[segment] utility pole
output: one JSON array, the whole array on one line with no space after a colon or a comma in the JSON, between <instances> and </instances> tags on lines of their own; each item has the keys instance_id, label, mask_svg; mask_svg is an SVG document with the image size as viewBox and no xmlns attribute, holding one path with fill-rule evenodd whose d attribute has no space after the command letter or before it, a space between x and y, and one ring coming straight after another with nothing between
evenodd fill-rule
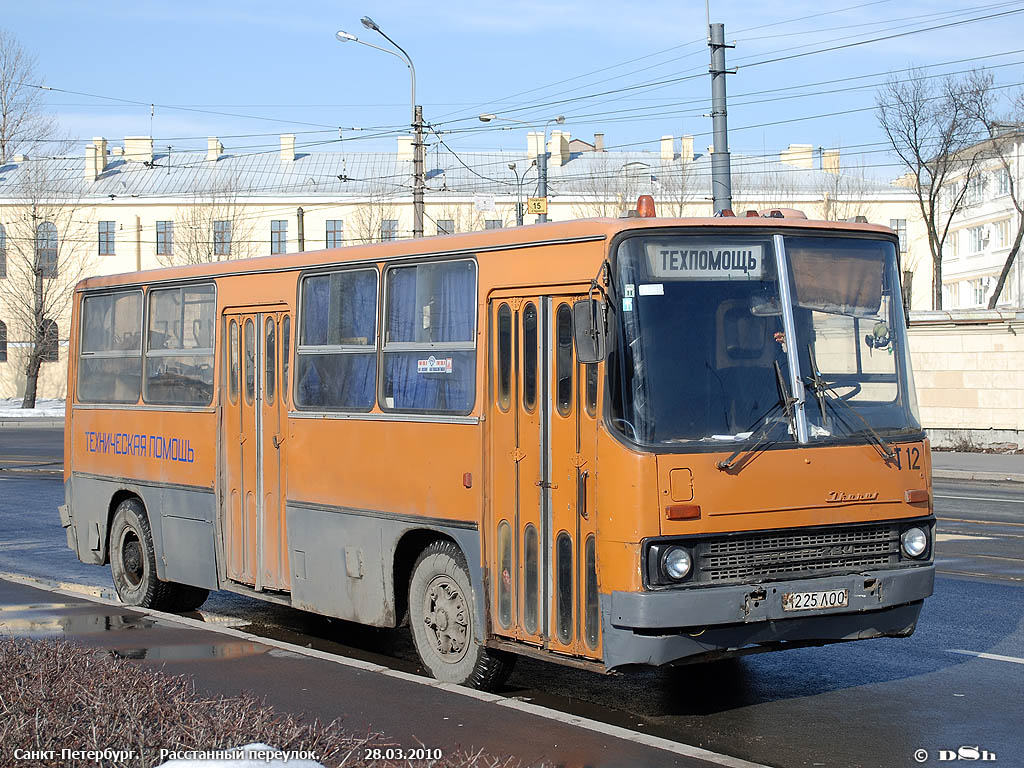
<instances>
[{"instance_id":1,"label":"utility pole","mask_svg":"<svg viewBox=\"0 0 1024 768\"><path fill-rule=\"evenodd\" d=\"M424 157L423 124L422 106L414 104L413 125L415 135L413 148L414 152L414 178L413 201L413 238L423 237L424 231L424 190L425 186Z\"/></svg>"},{"instance_id":2,"label":"utility pole","mask_svg":"<svg viewBox=\"0 0 1024 768\"><path fill-rule=\"evenodd\" d=\"M304 219L304 211L302 207L297 207L297 224L298 246L298 252L305 252Z\"/></svg>"},{"instance_id":3,"label":"utility pole","mask_svg":"<svg viewBox=\"0 0 1024 768\"><path fill-rule=\"evenodd\" d=\"M709 47L711 51L711 64L710 68L712 91L713 147L711 156L713 209L715 215L720 215L723 210L732 209L731 184L731 166L728 145L726 75L730 73L725 66L725 49L732 46L725 45L724 23L709 24Z\"/></svg>"},{"instance_id":4,"label":"utility pole","mask_svg":"<svg viewBox=\"0 0 1024 768\"><path fill-rule=\"evenodd\" d=\"M547 155L546 128L545 126L544 144L540 149L538 156L539 196L547 201ZM546 212L537 216L537 222L542 223L548 221Z\"/></svg>"}]
</instances>

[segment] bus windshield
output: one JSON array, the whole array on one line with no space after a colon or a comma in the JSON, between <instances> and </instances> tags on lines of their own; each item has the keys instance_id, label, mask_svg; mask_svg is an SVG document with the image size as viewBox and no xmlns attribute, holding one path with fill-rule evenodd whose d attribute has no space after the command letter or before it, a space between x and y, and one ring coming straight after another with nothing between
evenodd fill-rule
<instances>
[{"instance_id":1,"label":"bus windshield","mask_svg":"<svg viewBox=\"0 0 1024 768\"><path fill-rule=\"evenodd\" d=\"M612 343L608 369L612 426L627 438L644 445L734 444L752 437L793 444L803 432L811 442L864 439L864 433L889 436L919 434L893 244L885 240L849 236L695 235L628 237L617 248L612 291ZM780 292L780 265L789 276L788 290Z\"/></svg>"}]
</instances>

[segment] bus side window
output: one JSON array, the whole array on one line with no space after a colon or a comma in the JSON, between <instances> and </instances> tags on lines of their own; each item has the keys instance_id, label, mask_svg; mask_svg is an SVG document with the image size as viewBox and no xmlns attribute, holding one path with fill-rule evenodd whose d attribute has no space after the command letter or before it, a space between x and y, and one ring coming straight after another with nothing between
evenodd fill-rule
<instances>
[{"instance_id":1,"label":"bus side window","mask_svg":"<svg viewBox=\"0 0 1024 768\"><path fill-rule=\"evenodd\" d=\"M571 410L572 396L573 344L571 311L568 304L561 304L557 310L556 323L557 344L556 359L557 392L556 405L558 413L563 416L568 416Z\"/></svg>"},{"instance_id":2,"label":"bus side window","mask_svg":"<svg viewBox=\"0 0 1024 768\"><path fill-rule=\"evenodd\" d=\"M512 359L512 320L510 306L506 303L502 303L499 308L497 316L497 401L501 411L507 411L510 405L511 391Z\"/></svg>"},{"instance_id":3,"label":"bus side window","mask_svg":"<svg viewBox=\"0 0 1024 768\"><path fill-rule=\"evenodd\" d=\"M276 386L276 338L274 318L268 317L265 324L265 374L264 399L268 405L273 404Z\"/></svg>"},{"instance_id":4,"label":"bus side window","mask_svg":"<svg viewBox=\"0 0 1024 768\"><path fill-rule=\"evenodd\" d=\"M145 372L143 395L145 402L159 404L206 406L212 402L214 378L214 330L216 319L216 294L214 284L200 284L167 289L154 289L149 292L149 319L145 357Z\"/></svg>"},{"instance_id":5,"label":"bus side window","mask_svg":"<svg viewBox=\"0 0 1024 768\"><path fill-rule=\"evenodd\" d=\"M239 330L237 321L233 319L230 321L229 340L229 367L228 371L229 383L229 396L232 404L237 403L239 388Z\"/></svg>"},{"instance_id":6,"label":"bus side window","mask_svg":"<svg viewBox=\"0 0 1024 768\"><path fill-rule=\"evenodd\" d=\"M282 401L287 403L290 398L289 382L290 360L290 341L291 322L290 315L285 315L281 323L281 366L282 370L281 383L281 393Z\"/></svg>"},{"instance_id":7,"label":"bus side window","mask_svg":"<svg viewBox=\"0 0 1024 768\"><path fill-rule=\"evenodd\" d=\"M138 403L141 387L142 357L141 339L142 325L142 291L133 291L103 294L84 297L82 304L81 341L79 356L77 398L80 402L97 403Z\"/></svg>"},{"instance_id":8,"label":"bus side window","mask_svg":"<svg viewBox=\"0 0 1024 768\"><path fill-rule=\"evenodd\" d=\"M476 263L470 260L391 267L385 273L386 311L383 357L382 407L386 410L448 414L468 414L475 402L476 346Z\"/></svg>"},{"instance_id":9,"label":"bus side window","mask_svg":"<svg viewBox=\"0 0 1024 768\"><path fill-rule=\"evenodd\" d=\"M254 402L255 386L255 345L254 324L252 318L245 320L244 333L244 354L245 376L245 398L246 404L250 405Z\"/></svg>"},{"instance_id":10,"label":"bus side window","mask_svg":"<svg viewBox=\"0 0 1024 768\"><path fill-rule=\"evenodd\" d=\"M538 320L536 305L530 302L525 305L523 313L523 407L531 413L536 407L537 391Z\"/></svg>"},{"instance_id":11,"label":"bus side window","mask_svg":"<svg viewBox=\"0 0 1024 768\"><path fill-rule=\"evenodd\" d=\"M297 346L295 403L298 407L365 412L371 410L375 403L378 275L376 268L362 268L308 276L302 280Z\"/></svg>"},{"instance_id":12,"label":"bus side window","mask_svg":"<svg viewBox=\"0 0 1024 768\"><path fill-rule=\"evenodd\" d=\"M585 364L585 406L587 415L593 418L596 416L598 387L598 365L595 363Z\"/></svg>"}]
</instances>

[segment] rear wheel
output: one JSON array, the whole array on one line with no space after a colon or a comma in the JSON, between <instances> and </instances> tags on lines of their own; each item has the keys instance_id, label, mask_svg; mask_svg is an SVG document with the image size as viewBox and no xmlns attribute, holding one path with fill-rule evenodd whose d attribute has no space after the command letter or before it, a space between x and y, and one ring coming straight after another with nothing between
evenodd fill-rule
<instances>
[{"instance_id":1,"label":"rear wheel","mask_svg":"<svg viewBox=\"0 0 1024 768\"><path fill-rule=\"evenodd\" d=\"M464 556L452 541L441 540L434 542L421 553L414 566L409 587L409 613L414 645L424 666L435 679L485 690L495 690L509 677L515 658L507 653L486 648L475 630L475 607L472 588Z\"/></svg>"},{"instance_id":2,"label":"rear wheel","mask_svg":"<svg viewBox=\"0 0 1024 768\"><path fill-rule=\"evenodd\" d=\"M114 586L121 601L127 605L136 606L174 612L183 612L197 609L204 603L209 594L208 590L172 582L165 582L157 578L155 552L151 530L145 510L141 502L135 498L122 501L115 511L109 535L109 555Z\"/></svg>"}]
</instances>

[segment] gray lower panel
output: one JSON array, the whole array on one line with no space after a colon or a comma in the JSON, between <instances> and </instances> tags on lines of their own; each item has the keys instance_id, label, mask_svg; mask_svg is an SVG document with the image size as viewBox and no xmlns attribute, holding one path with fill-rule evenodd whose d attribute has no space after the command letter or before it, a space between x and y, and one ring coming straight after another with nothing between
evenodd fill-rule
<instances>
[{"instance_id":1,"label":"gray lower panel","mask_svg":"<svg viewBox=\"0 0 1024 768\"><path fill-rule=\"evenodd\" d=\"M286 508L292 604L297 608L361 623L379 626L395 626L397 621L395 571L395 556L404 536L430 530L453 539L463 551L468 564L473 587L477 636L483 638L485 606L478 531L391 517L383 513L371 515L362 510L289 504ZM407 583L396 586L404 593Z\"/></svg>"},{"instance_id":2,"label":"gray lower panel","mask_svg":"<svg viewBox=\"0 0 1024 768\"><path fill-rule=\"evenodd\" d=\"M845 613L871 611L922 600L932 594L935 575L934 565L889 570L868 571L856 574L744 585L661 590L642 592L615 592L611 594L609 617L612 625L619 628L644 629L699 627L721 624L760 622L792 618L796 616L837 615L836 609L802 611L797 614L782 610L782 595L794 592L847 589L849 605L838 612Z\"/></svg>"},{"instance_id":3,"label":"gray lower panel","mask_svg":"<svg viewBox=\"0 0 1024 768\"><path fill-rule=\"evenodd\" d=\"M66 491L67 507L66 514L69 521L68 542L83 563L102 564L107 561L108 529L113 498L121 491L130 491L141 499L147 511L153 536L158 578L211 589L218 589L214 535L216 497L212 490L164 486L138 483L130 480L106 479L73 475Z\"/></svg>"},{"instance_id":4,"label":"gray lower panel","mask_svg":"<svg viewBox=\"0 0 1024 768\"><path fill-rule=\"evenodd\" d=\"M914 631L922 603L918 602L870 612L798 618L749 624L727 625L662 634L640 633L612 626L606 613L604 620L604 662L607 670L633 664L660 665L683 661L698 661L701 657L714 658L738 654L741 649L762 646L767 650L882 637L907 637Z\"/></svg>"}]
</instances>

